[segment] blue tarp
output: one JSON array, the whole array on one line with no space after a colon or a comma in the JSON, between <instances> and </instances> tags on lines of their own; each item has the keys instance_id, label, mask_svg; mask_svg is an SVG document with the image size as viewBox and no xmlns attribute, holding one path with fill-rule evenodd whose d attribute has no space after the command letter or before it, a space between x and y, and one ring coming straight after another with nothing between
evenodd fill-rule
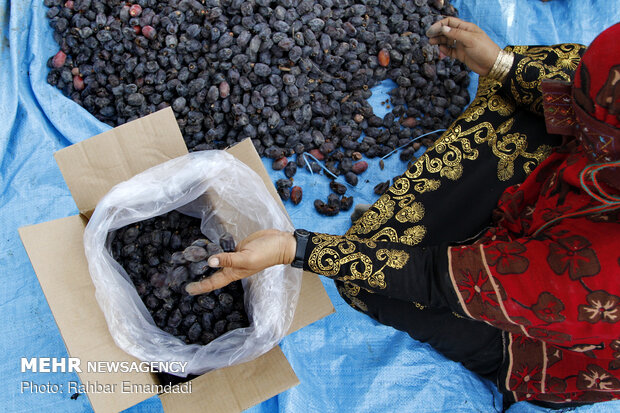
<instances>
[{"instance_id":1,"label":"blue tarp","mask_svg":"<svg viewBox=\"0 0 620 413\"><path fill-rule=\"evenodd\" d=\"M41 410L71 412L92 411L85 395L71 401L68 390L55 394L21 394L20 385L24 380L39 383L65 383L79 378L73 374L20 373L20 357L68 357L65 346L18 235L16 228L76 214L77 210L52 156L54 151L109 129L46 82L46 60L58 50L45 16L45 7L37 0L0 0L0 122L0 310L0 360L4 372L1 377L0 408L4 411L32 411ZM323 281L337 312L284 339L281 346L302 384L253 408L251 412L362 411L392 410L424 412L449 411L501 411L501 397L492 384L475 376L458 364L448 361L426 345L414 341L405 334L378 324L347 306L328 279ZM550 44L562 42L588 43L603 29L620 20L620 2L614 0L453 0L462 18L480 25L501 47L510 44ZM312 199L328 197L326 178L303 171L294 178L304 188L306 201L299 206L286 205L295 226L341 234L346 231L350 220L344 213L334 218L321 218L312 208ZM404 165L396 155L387 160L385 170L380 170L375 159L358 187L350 191L358 202L373 202L373 186L402 172ZM162 411L160 401L155 396L130 410L135 412ZM620 401L576 409L581 412L619 411ZM525 402L511 407L510 412L530 411L535 408ZM282 172L270 171L273 179L282 178ZM373 97L378 112L383 110L377 97ZM385 85L377 91L386 92Z\"/></svg>"}]
</instances>

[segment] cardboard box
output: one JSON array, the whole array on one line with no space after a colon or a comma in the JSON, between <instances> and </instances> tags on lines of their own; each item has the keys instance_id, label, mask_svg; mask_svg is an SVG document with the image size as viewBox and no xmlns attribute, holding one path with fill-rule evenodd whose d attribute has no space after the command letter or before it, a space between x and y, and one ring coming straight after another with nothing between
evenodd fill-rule
<instances>
[{"instance_id":1,"label":"cardboard box","mask_svg":"<svg viewBox=\"0 0 620 413\"><path fill-rule=\"evenodd\" d=\"M113 186L151 167L188 152L171 109L167 108L143 118L123 125L57 152L55 157L81 214L19 229L19 233L66 345L69 355L80 359L83 367L89 361L138 361L115 345L110 334L103 314L95 298L95 291L89 272L83 246L83 231L99 199ZM272 350L253 361L207 373L192 380L192 394L161 394L160 398L166 412L202 411L207 412L240 412L298 384L298 379L278 346ZM139 384L158 384L157 377L150 373L91 373L84 370L79 375L82 383L117 384L116 394L88 393L94 411L103 412L124 410L152 396L155 393L120 393L120 386L123 381ZM304 272L300 296L289 334L335 311L317 275ZM249 166L261 176L270 192L284 208L259 157L250 141L245 140L227 151Z\"/></svg>"}]
</instances>

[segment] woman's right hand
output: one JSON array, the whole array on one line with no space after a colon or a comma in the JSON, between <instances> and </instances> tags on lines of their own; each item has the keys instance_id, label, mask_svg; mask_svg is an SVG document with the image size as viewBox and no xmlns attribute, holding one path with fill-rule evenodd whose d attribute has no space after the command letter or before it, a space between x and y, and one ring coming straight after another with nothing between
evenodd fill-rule
<instances>
[{"instance_id":1,"label":"woman's right hand","mask_svg":"<svg viewBox=\"0 0 620 413\"><path fill-rule=\"evenodd\" d=\"M469 23L457 18L449 17L433 24L426 33L429 38L430 44L438 45L441 52L450 57L455 58L466 64L471 70L482 76L486 76L494 65L500 50L499 46L490 39L488 35L473 23Z\"/></svg>"},{"instance_id":2,"label":"woman's right hand","mask_svg":"<svg viewBox=\"0 0 620 413\"><path fill-rule=\"evenodd\" d=\"M188 284L185 290L192 295L203 294L223 287L234 281L243 279L259 272L269 267L280 264L291 264L295 257L297 242L292 232L286 232L273 229L257 231L249 236L237 245L235 252L221 253L211 256L208 261L208 265L213 268L221 268L216 273L199 281Z\"/></svg>"}]
</instances>

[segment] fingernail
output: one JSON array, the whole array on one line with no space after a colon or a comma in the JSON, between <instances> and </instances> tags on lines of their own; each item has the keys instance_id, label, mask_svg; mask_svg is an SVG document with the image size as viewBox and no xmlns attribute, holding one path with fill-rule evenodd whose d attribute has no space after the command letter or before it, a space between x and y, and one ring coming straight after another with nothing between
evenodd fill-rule
<instances>
[{"instance_id":1,"label":"fingernail","mask_svg":"<svg viewBox=\"0 0 620 413\"><path fill-rule=\"evenodd\" d=\"M442 26L441 30L443 34L450 32L451 30L452 29L448 26Z\"/></svg>"},{"instance_id":2,"label":"fingernail","mask_svg":"<svg viewBox=\"0 0 620 413\"><path fill-rule=\"evenodd\" d=\"M208 265L213 268L215 268L219 267L220 263L219 264L219 259L215 257L213 257L208 260Z\"/></svg>"}]
</instances>

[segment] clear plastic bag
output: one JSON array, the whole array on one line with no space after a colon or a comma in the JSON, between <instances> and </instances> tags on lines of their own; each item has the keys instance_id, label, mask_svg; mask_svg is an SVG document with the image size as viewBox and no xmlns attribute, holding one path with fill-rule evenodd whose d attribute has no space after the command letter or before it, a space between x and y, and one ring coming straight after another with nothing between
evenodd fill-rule
<instances>
[{"instance_id":1,"label":"clear plastic bag","mask_svg":"<svg viewBox=\"0 0 620 413\"><path fill-rule=\"evenodd\" d=\"M188 363L184 374L201 374L211 370L251 360L272 349L287 333L293 318L301 285L301 270L282 265L274 266L242 281L246 310L251 326L230 331L206 345L188 344L158 328L136 291L127 273L111 256L106 241L110 231L175 210L201 219L201 231L215 243L224 230L230 232L238 242L259 229L274 228L292 232L293 226L285 213L268 191L262 180L254 171L225 151L203 151L189 154L169 161L147 170L112 188L99 202L86 228L84 235L85 252L96 291L96 296L116 344L125 351L143 361L179 361Z\"/></svg>"}]
</instances>

